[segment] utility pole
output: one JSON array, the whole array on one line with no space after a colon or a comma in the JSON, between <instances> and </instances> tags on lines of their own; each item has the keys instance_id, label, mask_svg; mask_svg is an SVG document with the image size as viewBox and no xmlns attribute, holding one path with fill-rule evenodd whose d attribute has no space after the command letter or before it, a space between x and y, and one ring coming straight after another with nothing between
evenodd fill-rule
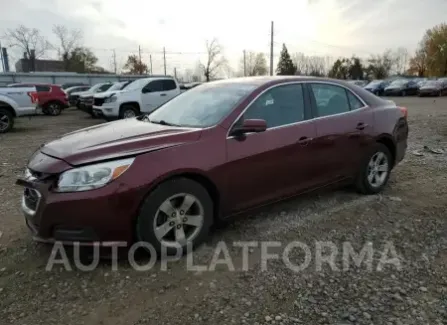
<instances>
[{"instance_id":1,"label":"utility pole","mask_svg":"<svg viewBox=\"0 0 447 325\"><path fill-rule=\"evenodd\" d=\"M174 68L174 74L176 80L177 78L177 71L175 66Z\"/></svg>"},{"instance_id":2,"label":"utility pole","mask_svg":"<svg viewBox=\"0 0 447 325\"><path fill-rule=\"evenodd\" d=\"M246 75L246 50L244 50L243 53L243 59L244 61L243 60L244 66L244 78Z\"/></svg>"},{"instance_id":3,"label":"utility pole","mask_svg":"<svg viewBox=\"0 0 447 325\"><path fill-rule=\"evenodd\" d=\"M114 73L117 74L117 67L116 56L116 52L114 48L113 50L113 61Z\"/></svg>"},{"instance_id":4,"label":"utility pole","mask_svg":"<svg viewBox=\"0 0 447 325\"><path fill-rule=\"evenodd\" d=\"M141 54L141 48L139 45L139 60L140 66L139 73L141 76L142 72L142 68L141 70L142 65Z\"/></svg>"},{"instance_id":5,"label":"utility pole","mask_svg":"<svg viewBox=\"0 0 447 325\"><path fill-rule=\"evenodd\" d=\"M166 54L165 47L163 47L163 52L164 68L164 73L166 76Z\"/></svg>"},{"instance_id":6,"label":"utility pole","mask_svg":"<svg viewBox=\"0 0 447 325\"><path fill-rule=\"evenodd\" d=\"M152 64L152 55L150 55L149 59L150 57L150 74L153 75Z\"/></svg>"},{"instance_id":7,"label":"utility pole","mask_svg":"<svg viewBox=\"0 0 447 325\"><path fill-rule=\"evenodd\" d=\"M271 32L270 49L270 76L273 76L273 55L274 37L274 23L272 20L271 25Z\"/></svg>"}]
</instances>

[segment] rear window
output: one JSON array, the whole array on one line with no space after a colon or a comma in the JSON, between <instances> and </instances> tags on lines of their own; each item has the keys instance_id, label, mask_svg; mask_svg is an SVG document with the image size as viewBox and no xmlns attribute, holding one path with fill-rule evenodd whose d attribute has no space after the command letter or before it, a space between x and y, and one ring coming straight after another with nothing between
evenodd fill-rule
<instances>
[{"instance_id":1,"label":"rear window","mask_svg":"<svg viewBox=\"0 0 447 325\"><path fill-rule=\"evenodd\" d=\"M49 92L51 88L50 86L44 85L37 85L35 86L38 93L39 92Z\"/></svg>"}]
</instances>

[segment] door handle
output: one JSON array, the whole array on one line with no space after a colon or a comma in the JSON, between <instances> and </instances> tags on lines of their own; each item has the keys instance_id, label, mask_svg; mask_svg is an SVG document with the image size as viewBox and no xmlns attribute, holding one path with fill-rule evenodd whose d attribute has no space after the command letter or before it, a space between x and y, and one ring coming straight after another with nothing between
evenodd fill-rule
<instances>
[{"instance_id":1,"label":"door handle","mask_svg":"<svg viewBox=\"0 0 447 325\"><path fill-rule=\"evenodd\" d=\"M299 144L303 146L306 146L314 139L306 137L302 137L296 142Z\"/></svg>"},{"instance_id":2,"label":"door handle","mask_svg":"<svg viewBox=\"0 0 447 325\"><path fill-rule=\"evenodd\" d=\"M369 125L362 122L359 122L356 127L357 130L363 130Z\"/></svg>"},{"instance_id":3,"label":"door handle","mask_svg":"<svg viewBox=\"0 0 447 325\"><path fill-rule=\"evenodd\" d=\"M161 96L165 96L167 95L163 93L161 94L159 95Z\"/></svg>"}]
</instances>

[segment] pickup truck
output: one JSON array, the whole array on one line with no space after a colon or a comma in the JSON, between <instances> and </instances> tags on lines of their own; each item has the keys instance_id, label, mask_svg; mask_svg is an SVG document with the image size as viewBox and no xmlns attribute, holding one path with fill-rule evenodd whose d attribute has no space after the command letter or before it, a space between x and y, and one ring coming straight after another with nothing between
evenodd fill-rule
<instances>
[{"instance_id":1,"label":"pickup truck","mask_svg":"<svg viewBox=\"0 0 447 325\"><path fill-rule=\"evenodd\" d=\"M5 133L11 130L14 125L14 119L17 117L36 114L36 109L38 102L37 92L35 87L19 87L11 88L7 87L5 88L0 88L0 133Z\"/></svg>"},{"instance_id":2,"label":"pickup truck","mask_svg":"<svg viewBox=\"0 0 447 325\"><path fill-rule=\"evenodd\" d=\"M127 85L125 89L115 92L102 100L94 102L93 111L96 115L102 116L107 120L121 119L134 117L144 113L149 113L168 101L181 93L179 85L174 77L164 76L153 76L136 80Z\"/></svg>"}]
</instances>

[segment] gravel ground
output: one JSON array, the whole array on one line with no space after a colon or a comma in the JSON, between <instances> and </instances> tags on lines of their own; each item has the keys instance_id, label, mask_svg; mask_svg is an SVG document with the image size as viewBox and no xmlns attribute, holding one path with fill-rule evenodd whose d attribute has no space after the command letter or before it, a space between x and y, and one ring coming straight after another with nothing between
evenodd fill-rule
<instances>
[{"instance_id":1,"label":"gravel ground","mask_svg":"<svg viewBox=\"0 0 447 325\"><path fill-rule=\"evenodd\" d=\"M3 234L0 240L0 324L112 324L330 324L447 324L447 225L445 214L447 203L447 154L430 152L425 146L432 149L447 149L447 98L395 98L396 102L409 108L410 141L406 159L393 171L389 187L379 196L361 196L349 190L328 190L274 205L215 230L209 241L194 254L194 265L211 266L217 243L225 241L236 270L231 272L226 265L219 265L215 271L186 271L187 258L169 263L166 271L161 271L162 265L158 262L148 271L135 271L125 257L118 262L116 271L112 270L113 262L103 258L92 272L81 272L70 258L71 272L60 265L45 271L51 248L31 242L19 208L21 189L14 185L15 175L22 172L28 158L38 145L66 132L98 123L75 110L68 110L58 117L38 117L17 120L16 130L0 137L0 230ZM269 252L282 254L287 243L298 241L307 245L310 255L309 266L301 270L290 270L282 259L270 260L264 271L260 246L249 250L248 271L244 271L242 249L232 244L238 241L277 241L281 248L269 248ZM372 247L371 263L356 264L343 258L348 242L358 253L362 247ZM332 267L326 263L320 268L317 259L323 242L332 242L338 250ZM294 249L289 254L290 261L297 265L306 260L302 250ZM140 264L148 263L148 257L139 256L137 260ZM327 256L327 248L321 254Z\"/></svg>"}]
</instances>

